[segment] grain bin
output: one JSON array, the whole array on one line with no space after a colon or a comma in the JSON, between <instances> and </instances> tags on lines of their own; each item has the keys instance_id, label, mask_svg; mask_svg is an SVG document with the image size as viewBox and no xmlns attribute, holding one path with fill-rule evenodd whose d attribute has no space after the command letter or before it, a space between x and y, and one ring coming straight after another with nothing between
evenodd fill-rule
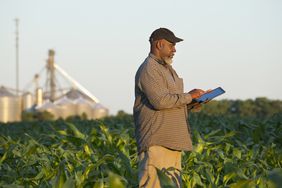
<instances>
[{"instance_id":1,"label":"grain bin","mask_svg":"<svg viewBox=\"0 0 282 188\"><path fill-rule=\"evenodd\" d=\"M32 108L33 104L33 97L31 93L29 92L25 93L22 95L22 110L27 110Z\"/></svg>"},{"instance_id":2,"label":"grain bin","mask_svg":"<svg viewBox=\"0 0 282 188\"><path fill-rule=\"evenodd\" d=\"M36 91L36 96L35 103L38 107L39 106L43 104L43 89L41 88L37 88Z\"/></svg>"},{"instance_id":3,"label":"grain bin","mask_svg":"<svg viewBox=\"0 0 282 188\"><path fill-rule=\"evenodd\" d=\"M73 101L76 106L76 115L81 116L84 114L86 115L87 119L92 119L92 107L90 107L94 104L91 104L91 102L81 97L77 98L77 99Z\"/></svg>"},{"instance_id":4,"label":"grain bin","mask_svg":"<svg viewBox=\"0 0 282 188\"><path fill-rule=\"evenodd\" d=\"M47 111L48 112L52 114L54 118L54 119L58 119L61 115L59 110L58 107L49 100L45 100L43 104L39 106L36 107L36 111L37 110L41 112Z\"/></svg>"},{"instance_id":5,"label":"grain bin","mask_svg":"<svg viewBox=\"0 0 282 188\"><path fill-rule=\"evenodd\" d=\"M2 86L0 89L0 122L5 122L3 123L19 121L21 120L21 97L16 96L9 91L9 90Z\"/></svg>"},{"instance_id":6,"label":"grain bin","mask_svg":"<svg viewBox=\"0 0 282 188\"><path fill-rule=\"evenodd\" d=\"M76 114L76 107L74 103L69 99L65 96L63 96L63 97L55 101L54 104L58 107L60 114L60 116L64 119L68 118L70 116L75 116Z\"/></svg>"},{"instance_id":7,"label":"grain bin","mask_svg":"<svg viewBox=\"0 0 282 188\"><path fill-rule=\"evenodd\" d=\"M92 106L93 111L92 112L92 118L95 119L99 119L107 116L108 114L108 109L104 107L104 106L99 103L96 103L96 104Z\"/></svg>"}]
</instances>

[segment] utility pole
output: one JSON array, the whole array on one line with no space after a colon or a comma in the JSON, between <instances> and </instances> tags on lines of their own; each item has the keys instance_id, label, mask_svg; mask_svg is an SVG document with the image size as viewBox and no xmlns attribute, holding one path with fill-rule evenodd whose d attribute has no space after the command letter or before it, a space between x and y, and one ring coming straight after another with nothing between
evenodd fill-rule
<instances>
[{"instance_id":1,"label":"utility pole","mask_svg":"<svg viewBox=\"0 0 282 188\"><path fill-rule=\"evenodd\" d=\"M16 37L15 40L16 38L16 45L15 43L16 51L15 53L16 57L16 94L18 97L19 93L19 20L17 17L15 20L16 29L15 33Z\"/></svg>"}]
</instances>

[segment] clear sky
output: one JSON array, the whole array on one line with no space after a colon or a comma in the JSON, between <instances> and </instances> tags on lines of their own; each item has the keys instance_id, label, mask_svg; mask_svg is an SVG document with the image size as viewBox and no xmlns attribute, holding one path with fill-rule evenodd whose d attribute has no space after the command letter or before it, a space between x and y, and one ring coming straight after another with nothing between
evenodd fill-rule
<instances>
[{"instance_id":1,"label":"clear sky","mask_svg":"<svg viewBox=\"0 0 282 188\"><path fill-rule=\"evenodd\" d=\"M97 97L103 105L109 108L111 114L115 114L119 109L131 113L134 100L134 76L137 69L149 53L149 44L148 39L152 31L160 27L166 27L170 29L179 37L185 40L176 45L176 53L173 66L184 81L186 91L196 88L208 89L220 86L227 92L217 99L244 99L260 97L267 97L271 99L282 99L282 0L201 0L197 1L187 0L180 1L164 0L144 0L140 1L126 0L113 1L79 0L0 0L0 85L16 88L15 63L15 18L19 18L20 44L19 52L20 70L20 88L24 87L45 65L49 49L54 49L56 53L55 60L61 67Z\"/></svg>"}]
</instances>

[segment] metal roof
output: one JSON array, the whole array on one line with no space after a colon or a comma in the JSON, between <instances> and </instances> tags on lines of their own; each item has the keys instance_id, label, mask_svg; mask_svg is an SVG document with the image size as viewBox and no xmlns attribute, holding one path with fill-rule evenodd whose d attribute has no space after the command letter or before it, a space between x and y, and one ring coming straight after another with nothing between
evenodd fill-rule
<instances>
[{"instance_id":1,"label":"metal roof","mask_svg":"<svg viewBox=\"0 0 282 188\"><path fill-rule=\"evenodd\" d=\"M55 101L54 102L55 105L61 105L70 104L74 104L72 100L70 100L67 96L63 96L63 97Z\"/></svg>"},{"instance_id":2,"label":"metal roof","mask_svg":"<svg viewBox=\"0 0 282 188\"><path fill-rule=\"evenodd\" d=\"M0 97L8 97L6 96L11 97L15 97L15 95L11 93L8 89L3 86L1 86L0 89Z\"/></svg>"},{"instance_id":3,"label":"metal roof","mask_svg":"<svg viewBox=\"0 0 282 188\"><path fill-rule=\"evenodd\" d=\"M108 109L105 107L100 103L96 103L97 104L93 105L93 108L96 109Z\"/></svg>"},{"instance_id":4,"label":"metal roof","mask_svg":"<svg viewBox=\"0 0 282 188\"><path fill-rule=\"evenodd\" d=\"M77 99L81 97L81 98L86 99L89 101L94 101L82 92L80 90L74 89L72 89L66 93L65 96L66 96L70 99L72 100Z\"/></svg>"},{"instance_id":5,"label":"metal roof","mask_svg":"<svg viewBox=\"0 0 282 188\"><path fill-rule=\"evenodd\" d=\"M80 97L76 99L73 101L73 102L78 105L82 105L86 104L90 106L94 105L95 103L95 102L87 100L87 99Z\"/></svg>"},{"instance_id":6,"label":"metal roof","mask_svg":"<svg viewBox=\"0 0 282 188\"><path fill-rule=\"evenodd\" d=\"M36 107L36 109L40 110L51 109L56 108L58 107L49 100L47 100L41 105Z\"/></svg>"}]
</instances>

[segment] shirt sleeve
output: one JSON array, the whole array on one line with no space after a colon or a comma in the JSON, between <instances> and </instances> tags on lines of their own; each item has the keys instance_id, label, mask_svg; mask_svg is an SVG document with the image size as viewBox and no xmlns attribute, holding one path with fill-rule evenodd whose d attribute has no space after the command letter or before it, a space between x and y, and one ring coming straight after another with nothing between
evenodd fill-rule
<instances>
[{"instance_id":1,"label":"shirt sleeve","mask_svg":"<svg viewBox=\"0 0 282 188\"><path fill-rule=\"evenodd\" d=\"M188 93L172 94L169 90L166 85L166 79L161 71L156 68L157 67L151 66L149 67L144 67L144 68L140 76L139 84L138 84L140 89L146 96L153 107L157 110L167 109L172 108L176 108L187 104L191 102L192 98L190 94Z\"/></svg>"}]
</instances>

